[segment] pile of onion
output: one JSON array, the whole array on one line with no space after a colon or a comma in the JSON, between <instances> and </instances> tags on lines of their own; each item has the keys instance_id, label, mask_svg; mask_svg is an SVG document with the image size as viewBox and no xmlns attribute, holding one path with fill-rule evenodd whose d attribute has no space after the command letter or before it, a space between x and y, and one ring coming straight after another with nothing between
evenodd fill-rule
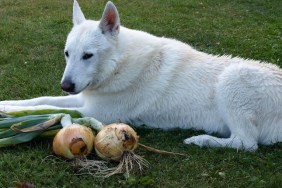
<instances>
[{"instance_id":1,"label":"pile of onion","mask_svg":"<svg viewBox=\"0 0 282 188\"><path fill-rule=\"evenodd\" d=\"M116 123L105 126L97 131L99 131L97 135L94 135L91 129L85 126L75 124L68 126L66 126L59 131L55 137L53 143L53 150L55 154L70 159L83 159L78 162L80 166L89 171L95 171L94 174L103 175L107 177L119 173L126 173L128 176L130 171L135 171L142 173L144 167L148 167L149 163L142 157L134 153L134 150L139 146L151 151L162 154L177 154L182 155L182 154L158 150L139 143L138 144L139 138L135 131L128 125L121 123ZM106 161L103 162L95 160L89 160L84 158L90 153L94 147L97 155ZM115 168L109 168L105 166L105 162L110 160L120 162Z\"/></svg>"},{"instance_id":2,"label":"pile of onion","mask_svg":"<svg viewBox=\"0 0 282 188\"><path fill-rule=\"evenodd\" d=\"M85 169L86 167L90 172L90 169L95 169L95 174L102 175L107 177L118 173L122 173L126 172L128 175L131 170L142 172L144 166L148 167L148 162L140 156L133 152L137 147L139 138L134 130L129 126L129 125L118 123L120 124L114 124L108 125L101 129L95 137L91 129L85 126L74 124L66 126L59 131L56 135L53 141L53 150L56 155L64 157L70 159L76 159L76 162ZM109 168L99 161L95 160L85 160L85 156L91 153L91 152L94 147L97 155L101 158L107 161L111 160L120 162L117 166L113 168Z\"/></svg>"}]
</instances>

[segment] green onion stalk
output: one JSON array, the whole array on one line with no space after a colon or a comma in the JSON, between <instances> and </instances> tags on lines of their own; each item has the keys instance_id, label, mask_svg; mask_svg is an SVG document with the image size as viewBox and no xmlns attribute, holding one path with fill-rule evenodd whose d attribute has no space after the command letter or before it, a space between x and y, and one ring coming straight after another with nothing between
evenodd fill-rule
<instances>
[{"instance_id":1,"label":"green onion stalk","mask_svg":"<svg viewBox=\"0 0 282 188\"><path fill-rule=\"evenodd\" d=\"M58 109L45 109L43 110L27 110L10 112L8 113L4 112L0 112L0 147L5 147L27 142L28 142L39 136L55 136L59 130L66 126L73 124L80 124L89 127L96 132L100 131L103 127L102 123L93 118L87 117L83 117L79 112L74 110Z\"/></svg>"}]
</instances>

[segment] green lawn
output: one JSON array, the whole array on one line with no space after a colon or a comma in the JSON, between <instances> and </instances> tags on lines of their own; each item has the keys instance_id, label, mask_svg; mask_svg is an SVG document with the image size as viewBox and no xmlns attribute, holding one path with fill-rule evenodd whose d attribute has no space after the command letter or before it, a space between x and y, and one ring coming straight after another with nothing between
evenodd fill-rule
<instances>
[{"instance_id":1,"label":"green lawn","mask_svg":"<svg viewBox=\"0 0 282 188\"><path fill-rule=\"evenodd\" d=\"M144 156L151 164L143 175L133 175L126 179L123 175L119 175L105 179L93 177L89 175L79 176L75 175L78 169L65 160L44 160L47 156L52 155L52 139L37 139L29 143L7 148L0 148L0 187L13 187L22 182L30 182L39 187L147 187L282 187L282 143L268 147L260 146L259 150L254 153L239 151L231 149L200 148L196 146L182 144L183 139L193 135L201 134L200 132L179 130L163 131L156 129L137 128L143 144L170 151L186 153L188 157L174 156L163 156L146 151L140 148L137 153ZM114 1L119 10L122 25L127 27L146 31L156 35L174 38L188 43L200 50L215 54L227 54L266 61L282 66L282 0L276 0L151 0L137 0L125 1ZM15 99L23 99L47 95L63 95L59 84L65 65L63 52L65 39L72 26L72 0L0 0L0 100ZM79 0L86 17L93 19L100 19L106 1Z\"/></svg>"}]
</instances>

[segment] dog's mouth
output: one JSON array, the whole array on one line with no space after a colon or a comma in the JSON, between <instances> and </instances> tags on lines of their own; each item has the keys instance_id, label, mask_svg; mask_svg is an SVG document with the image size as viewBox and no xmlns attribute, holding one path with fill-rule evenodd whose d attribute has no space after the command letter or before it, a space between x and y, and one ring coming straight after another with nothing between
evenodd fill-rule
<instances>
[{"instance_id":1,"label":"dog's mouth","mask_svg":"<svg viewBox=\"0 0 282 188\"><path fill-rule=\"evenodd\" d=\"M80 90L67 92L68 94L75 95L80 93L85 90L85 89L91 85L91 82L89 82L86 86L81 89Z\"/></svg>"},{"instance_id":2,"label":"dog's mouth","mask_svg":"<svg viewBox=\"0 0 282 188\"><path fill-rule=\"evenodd\" d=\"M79 92L67 92L68 94L73 95L79 94L81 91Z\"/></svg>"}]
</instances>

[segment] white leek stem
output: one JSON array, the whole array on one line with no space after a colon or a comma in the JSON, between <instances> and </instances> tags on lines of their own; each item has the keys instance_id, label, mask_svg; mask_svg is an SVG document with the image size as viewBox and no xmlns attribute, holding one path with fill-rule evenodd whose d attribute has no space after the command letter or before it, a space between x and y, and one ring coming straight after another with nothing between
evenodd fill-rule
<instances>
[{"instance_id":1,"label":"white leek stem","mask_svg":"<svg viewBox=\"0 0 282 188\"><path fill-rule=\"evenodd\" d=\"M93 129L99 132L103 127L104 127L102 123L95 119L91 117L85 117L83 118L79 118L73 119L73 122L79 124L87 124Z\"/></svg>"},{"instance_id":2,"label":"white leek stem","mask_svg":"<svg viewBox=\"0 0 282 188\"><path fill-rule=\"evenodd\" d=\"M61 119L61 124L64 128L65 127L72 125L72 119L70 115L69 114L65 114Z\"/></svg>"}]
</instances>

